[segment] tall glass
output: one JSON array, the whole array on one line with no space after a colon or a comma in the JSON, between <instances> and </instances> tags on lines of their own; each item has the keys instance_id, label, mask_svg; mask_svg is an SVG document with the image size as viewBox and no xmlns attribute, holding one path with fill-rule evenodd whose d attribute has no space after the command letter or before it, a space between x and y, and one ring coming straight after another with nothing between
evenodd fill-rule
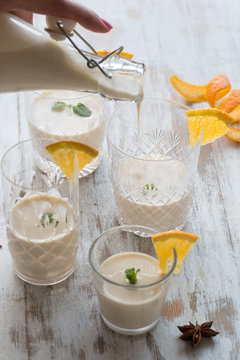
<instances>
[{"instance_id":1,"label":"tall glass","mask_svg":"<svg viewBox=\"0 0 240 360\"><path fill-rule=\"evenodd\" d=\"M98 237L92 245L89 252L89 261L92 268L94 283L97 293L102 317L104 321L112 330L128 335L137 335L148 331L154 327L158 322L176 264L176 253L174 249L171 257L168 261L168 267L166 275L161 273L158 260L156 256L152 242L151 237L157 231L150 228L135 225L127 226L125 225L107 230ZM126 270L134 268L137 273L135 283L130 282L126 277Z\"/></svg>"},{"instance_id":2,"label":"tall glass","mask_svg":"<svg viewBox=\"0 0 240 360\"><path fill-rule=\"evenodd\" d=\"M140 115L138 119L138 109L135 103L128 103L117 108L113 113L110 119L107 130L107 137L110 156L110 162L115 199L121 217L126 224L137 224L152 227L160 231L164 231L183 228L191 205L201 143L201 135L195 146L191 147L189 141L189 135L186 114L187 107L169 100L158 98L149 98L142 101L140 109Z\"/></svg>"},{"instance_id":3,"label":"tall glass","mask_svg":"<svg viewBox=\"0 0 240 360\"><path fill-rule=\"evenodd\" d=\"M43 137L52 139L53 138L59 141L70 141L84 144L92 148L98 152L98 155L79 172L79 177L83 177L88 175L94 171L99 165L102 158L104 136L105 132L106 116L105 112L106 106L105 102L100 95L66 90L42 90L44 91L26 93L26 104L30 133L33 138Z\"/></svg>"},{"instance_id":4,"label":"tall glass","mask_svg":"<svg viewBox=\"0 0 240 360\"><path fill-rule=\"evenodd\" d=\"M62 281L72 274L77 265L77 252L79 244L78 228L79 214L79 195L78 172L78 163L76 157L74 165L75 170L71 178L67 179L61 170L53 161L45 147L52 142L48 139L37 139L20 142L9 149L2 158L1 165L3 184L3 198L7 229L8 245L11 255L15 272L20 278L27 282L38 285L51 285Z\"/></svg>"}]
</instances>

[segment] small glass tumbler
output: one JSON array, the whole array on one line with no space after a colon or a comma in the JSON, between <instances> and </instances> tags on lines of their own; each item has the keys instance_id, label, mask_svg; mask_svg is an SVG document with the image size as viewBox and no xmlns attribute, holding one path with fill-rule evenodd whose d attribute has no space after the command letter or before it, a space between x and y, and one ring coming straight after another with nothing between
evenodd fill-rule
<instances>
[{"instance_id":1,"label":"small glass tumbler","mask_svg":"<svg viewBox=\"0 0 240 360\"><path fill-rule=\"evenodd\" d=\"M143 99L140 107L133 103L128 103L117 108L112 114L107 129L107 137L110 156L110 162L115 200L121 216L125 224L137 224L154 228L161 232L175 229L181 230L185 225L191 204L200 150L202 133L199 137L195 146L191 147L189 141L189 134L186 113L187 107L169 100L158 98Z\"/></svg>"},{"instance_id":2,"label":"small glass tumbler","mask_svg":"<svg viewBox=\"0 0 240 360\"><path fill-rule=\"evenodd\" d=\"M79 245L78 227L79 215L79 194L78 165L77 158L73 159L75 172L68 180L60 168L55 164L45 147L54 141L47 139L36 139L21 142L13 146L4 154L1 163L3 190L3 200L6 220L8 244L12 259L15 272L24 281L37 285L51 285L61 282L73 273L77 264L77 252Z\"/></svg>"},{"instance_id":3,"label":"small glass tumbler","mask_svg":"<svg viewBox=\"0 0 240 360\"><path fill-rule=\"evenodd\" d=\"M29 127L32 138L53 138L59 141L71 141L84 144L98 151L99 155L96 157L80 171L79 178L90 175L99 166L102 156L102 148L105 131L105 101L100 95L66 90L45 90L43 91L26 93L26 106L27 110Z\"/></svg>"},{"instance_id":4,"label":"small glass tumbler","mask_svg":"<svg viewBox=\"0 0 240 360\"><path fill-rule=\"evenodd\" d=\"M97 238L92 245L89 252L89 260L93 274L93 280L97 293L102 317L105 324L113 330L120 333L128 335L135 335L147 332L155 326L158 322L168 289L177 261L175 249L168 263L168 270L166 275L161 274L159 265L152 242L151 237L156 231L147 227L131 225L123 225L106 231ZM134 267L136 272L137 280L135 284L130 283L126 277L126 269L130 270Z\"/></svg>"}]
</instances>

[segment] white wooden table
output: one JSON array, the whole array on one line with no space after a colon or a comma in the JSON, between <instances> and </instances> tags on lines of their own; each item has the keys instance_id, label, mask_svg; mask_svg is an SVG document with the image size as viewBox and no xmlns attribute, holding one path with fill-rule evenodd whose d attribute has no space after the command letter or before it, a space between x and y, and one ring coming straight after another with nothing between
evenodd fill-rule
<instances>
[{"instance_id":1,"label":"white wooden table","mask_svg":"<svg viewBox=\"0 0 240 360\"><path fill-rule=\"evenodd\" d=\"M100 167L95 173L80 181L81 243L78 260L79 265L73 276L59 285L48 287L37 287L24 283L13 274L7 243L2 205L0 209L0 271L0 360L69 360L78 359L83 360L108 359L138 360L227 359L234 360L240 358L240 200L240 145L223 138L202 148L194 204L185 229L199 235L199 240L186 259L181 273L173 279L163 314L157 327L145 335L133 338L121 336L108 329L101 320L96 295L92 287L90 270L87 259L88 250L92 242L100 232L119 224L119 217L114 202L108 167L107 153ZM123 44L126 50L134 53L136 60L143 61L147 67L145 96L158 95L184 102L182 98L170 87L169 76L175 74L189 82L203 84L222 72L228 76L234 87L240 87L240 50L239 43L240 25L239 16L240 4L238 0L121 0L89 0L88 5L113 24L114 30L105 35L82 32L96 47L112 49ZM0 99L0 156L10 145L29 137L22 94L1 94ZM213 339L204 339L197 349L193 349L190 343L179 340L177 326L196 320L200 322L213 320L215 329L221 333Z\"/></svg>"}]
</instances>

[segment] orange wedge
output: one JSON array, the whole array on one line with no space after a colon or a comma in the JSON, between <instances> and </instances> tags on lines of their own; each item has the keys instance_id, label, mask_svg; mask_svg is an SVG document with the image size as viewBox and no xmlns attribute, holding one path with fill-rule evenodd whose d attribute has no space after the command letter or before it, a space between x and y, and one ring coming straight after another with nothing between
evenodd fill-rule
<instances>
[{"instance_id":1,"label":"orange wedge","mask_svg":"<svg viewBox=\"0 0 240 360\"><path fill-rule=\"evenodd\" d=\"M198 139L201 134L203 127L203 133L202 140L201 144L203 145L211 142L227 133L229 128L232 123L232 118L226 113L218 109L201 109L199 110L190 110L186 112L187 116L189 132L190 140L190 145L193 146L195 145Z\"/></svg>"},{"instance_id":2,"label":"orange wedge","mask_svg":"<svg viewBox=\"0 0 240 360\"><path fill-rule=\"evenodd\" d=\"M63 171L67 178L70 178L73 174L75 170L74 161L76 153L78 161L79 172L96 157L98 156L99 152L96 150L84 144L75 142L67 141L59 141L61 142L54 143L46 146L46 150L50 153L55 162L61 169Z\"/></svg>"},{"instance_id":3,"label":"orange wedge","mask_svg":"<svg viewBox=\"0 0 240 360\"><path fill-rule=\"evenodd\" d=\"M186 232L180 231L169 231L153 235L152 238L153 243L157 256L159 260L160 268L163 274L166 274L168 271L168 265L169 259L173 259L173 248L175 248L177 255L177 264L174 273L177 274L180 272L182 262L190 250L197 240L198 236Z\"/></svg>"},{"instance_id":4,"label":"orange wedge","mask_svg":"<svg viewBox=\"0 0 240 360\"><path fill-rule=\"evenodd\" d=\"M225 96L231 89L231 85L228 79L225 75L221 74L211 80L210 81L207 85L206 98L209 103L210 107L215 107L215 102Z\"/></svg>"},{"instance_id":5,"label":"orange wedge","mask_svg":"<svg viewBox=\"0 0 240 360\"><path fill-rule=\"evenodd\" d=\"M134 54L128 52L122 51L120 54L121 57L126 57L124 58L132 59L134 55ZM110 53L113 50L107 51L109 50L98 50L97 53L101 56L103 57Z\"/></svg>"},{"instance_id":6,"label":"orange wedge","mask_svg":"<svg viewBox=\"0 0 240 360\"><path fill-rule=\"evenodd\" d=\"M188 100L198 102L207 100L206 99L206 86L201 86L190 84L181 80L175 75L170 78L170 80L174 88L182 95Z\"/></svg>"},{"instance_id":7,"label":"orange wedge","mask_svg":"<svg viewBox=\"0 0 240 360\"><path fill-rule=\"evenodd\" d=\"M230 128L227 133L226 136L231 140L236 142L240 142L240 129L236 128Z\"/></svg>"},{"instance_id":8,"label":"orange wedge","mask_svg":"<svg viewBox=\"0 0 240 360\"><path fill-rule=\"evenodd\" d=\"M220 109L228 113L232 112L235 109L240 105L240 90L232 90L230 94L222 100L218 107Z\"/></svg>"}]
</instances>

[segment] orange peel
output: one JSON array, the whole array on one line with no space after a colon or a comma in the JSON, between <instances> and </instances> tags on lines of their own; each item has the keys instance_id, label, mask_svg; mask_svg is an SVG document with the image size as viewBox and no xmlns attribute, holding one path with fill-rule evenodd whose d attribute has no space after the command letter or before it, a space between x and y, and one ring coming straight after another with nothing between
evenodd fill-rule
<instances>
[{"instance_id":1,"label":"orange peel","mask_svg":"<svg viewBox=\"0 0 240 360\"><path fill-rule=\"evenodd\" d=\"M207 85L206 94L206 98L208 102L211 107L215 107L215 102L219 100L225 96L231 89L231 85L228 79L224 74L221 74L209 81Z\"/></svg>"},{"instance_id":2,"label":"orange peel","mask_svg":"<svg viewBox=\"0 0 240 360\"><path fill-rule=\"evenodd\" d=\"M134 54L124 51L122 51L119 55L119 56L127 58L131 60L133 58ZM97 50L97 53L101 56L103 57L110 53L113 50Z\"/></svg>"},{"instance_id":3,"label":"orange peel","mask_svg":"<svg viewBox=\"0 0 240 360\"><path fill-rule=\"evenodd\" d=\"M228 130L232 123L232 118L226 113L218 109L213 109L208 109L190 110L186 112L187 116L189 132L190 141L190 145L194 146L198 140L198 139L202 132L203 127L202 145L209 143L226 134Z\"/></svg>"},{"instance_id":4,"label":"orange peel","mask_svg":"<svg viewBox=\"0 0 240 360\"><path fill-rule=\"evenodd\" d=\"M175 75L170 77L170 81L175 89L188 100L198 102L205 101L206 99L206 86L200 86L187 83L180 79Z\"/></svg>"},{"instance_id":5,"label":"orange peel","mask_svg":"<svg viewBox=\"0 0 240 360\"><path fill-rule=\"evenodd\" d=\"M226 137L233 141L238 142L240 142L240 129L232 127L232 128L229 129L226 135Z\"/></svg>"},{"instance_id":6,"label":"orange peel","mask_svg":"<svg viewBox=\"0 0 240 360\"><path fill-rule=\"evenodd\" d=\"M240 106L237 106L234 110L229 113L229 114L233 120L233 122L237 122L240 121Z\"/></svg>"},{"instance_id":7,"label":"orange peel","mask_svg":"<svg viewBox=\"0 0 240 360\"><path fill-rule=\"evenodd\" d=\"M63 171L67 178L70 178L73 174L75 170L75 155L78 159L78 164L79 172L96 157L98 156L99 152L92 148L87 145L81 143L69 141L59 141L61 142L54 143L47 146L46 145L46 149L52 157L55 162L61 169Z\"/></svg>"},{"instance_id":8,"label":"orange peel","mask_svg":"<svg viewBox=\"0 0 240 360\"><path fill-rule=\"evenodd\" d=\"M222 100L218 107L220 109L225 112L229 113L233 111L240 105L240 90L232 90L230 94Z\"/></svg>"},{"instance_id":9,"label":"orange peel","mask_svg":"<svg viewBox=\"0 0 240 360\"><path fill-rule=\"evenodd\" d=\"M187 232L181 231L177 231L169 231L156 234L152 235L152 240L157 256L159 260L160 268L163 274L166 274L168 271L168 261L173 258L173 248L175 248L177 255L177 264L174 273L177 274L180 272L182 263L184 259L190 250L192 246L197 242L198 236L192 234Z\"/></svg>"}]
</instances>

